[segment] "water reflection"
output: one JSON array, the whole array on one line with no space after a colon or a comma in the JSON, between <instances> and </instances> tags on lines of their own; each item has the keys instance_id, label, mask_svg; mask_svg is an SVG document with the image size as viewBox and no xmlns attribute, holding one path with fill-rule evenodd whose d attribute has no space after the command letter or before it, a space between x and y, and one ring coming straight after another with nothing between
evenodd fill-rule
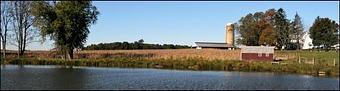
<instances>
[{"instance_id":1,"label":"water reflection","mask_svg":"<svg viewBox=\"0 0 340 91\"><path fill-rule=\"evenodd\" d=\"M8 84L15 84L10 86L12 87L10 88L27 89L47 89L45 88L52 89L80 89L84 87L84 83L86 83L87 75L86 70L82 69L67 68L60 66L40 66L22 65L18 65L15 67L10 67L10 65L8 71L4 65L1 71L1 83ZM14 69L12 68L18 68L16 69L12 70Z\"/></svg>"},{"instance_id":2,"label":"water reflection","mask_svg":"<svg viewBox=\"0 0 340 91\"><path fill-rule=\"evenodd\" d=\"M57 68L54 70L52 70L46 73L46 74L50 74L51 77L47 77L44 79L48 79L51 78L49 82L50 82L52 87L56 89L60 88L67 89L81 89L85 87L86 79L87 79L86 70L82 69L72 68Z\"/></svg>"},{"instance_id":3,"label":"water reflection","mask_svg":"<svg viewBox=\"0 0 340 91\"><path fill-rule=\"evenodd\" d=\"M2 64L1 65L1 70L3 70L4 69L6 65Z\"/></svg>"},{"instance_id":4,"label":"water reflection","mask_svg":"<svg viewBox=\"0 0 340 91\"><path fill-rule=\"evenodd\" d=\"M189 71L169 70L147 69L137 69L115 68L84 67L74 67L52 66L38 66L26 65L22 66L12 65L1 65L1 89L54 89L59 90L68 89L75 90L98 89L102 90L123 89L137 90L140 89L178 89L182 90L189 89L193 90L198 89L232 89L236 90L259 89L264 89L268 90L273 89L323 89L330 90L339 89L339 79L337 78L316 77L300 75L279 74L254 72L234 72L212 71Z\"/></svg>"}]
</instances>

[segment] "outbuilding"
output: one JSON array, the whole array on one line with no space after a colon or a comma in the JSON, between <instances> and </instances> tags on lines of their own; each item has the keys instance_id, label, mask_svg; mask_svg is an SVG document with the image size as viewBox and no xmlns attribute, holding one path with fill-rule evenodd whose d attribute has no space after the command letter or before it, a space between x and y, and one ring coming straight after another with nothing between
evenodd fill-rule
<instances>
[{"instance_id":1,"label":"outbuilding","mask_svg":"<svg viewBox=\"0 0 340 91\"><path fill-rule=\"evenodd\" d=\"M233 45L225 43L211 42L195 42L196 46L197 44L196 49L210 48L221 49L233 49L234 48Z\"/></svg>"},{"instance_id":2,"label":"outbuilding","mask_svg":"<svg viewBox=\"0 0 340 91\"><path fill-rule=\"evenodd\" d=\"M240 60L250 61L252 60L267 61L272 61L273 59L274 51L274 47L266 46L243 46L241 47Z\"/></svg>"}]
</instances>

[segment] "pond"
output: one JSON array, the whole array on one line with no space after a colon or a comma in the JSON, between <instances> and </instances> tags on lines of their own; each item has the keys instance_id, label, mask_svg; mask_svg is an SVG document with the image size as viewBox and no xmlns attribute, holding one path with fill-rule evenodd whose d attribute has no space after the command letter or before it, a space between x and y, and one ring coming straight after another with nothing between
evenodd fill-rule
<instances>
[{"instance_id":1,"label":"pond","mask_svg":"<svg viewBox=\"0 0 340 91\"><path fill-rule=\"evenodd\" d=\"M131 89L134 90L149 90L153 89L164 90L169 89L173 90L177 89L184 90L188 89L193 90L228 89L233 90L244 90L251 89L270 90L277 89L281 90L294 89L311 89L316 90L320 89L325 90L339 90L339 78L320 77L316 77L304 75L267 73L259 72L237 72L215 71L193 71L171 70L155 69L133 68L116 68L94 67L77 67L69 68L61 66L43 65L26 65L22 66L16 65L1 65L1 90L12 89L18 89L16 90L24 89L49 90L47 89L61 90L65 89L72 90L95 90L99 89L108 90L118 90L122 89L127 90Z\"/></svg>"}]
</instances>

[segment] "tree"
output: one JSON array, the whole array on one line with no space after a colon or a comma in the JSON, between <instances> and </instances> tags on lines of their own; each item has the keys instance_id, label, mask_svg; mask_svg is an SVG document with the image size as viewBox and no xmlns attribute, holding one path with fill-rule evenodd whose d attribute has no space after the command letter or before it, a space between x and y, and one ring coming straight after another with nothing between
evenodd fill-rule
<instances>
[{"instance_id":1,"label":"tree","mask_svg":"<svg viewBox=\"0 0 340 91\"><path fill-rule=\"evenodd\" d=\"M137 41L132 42L134 43L122 42L105 43L93 44L92 44L86 47L84 47L84 50L125 50L142 49L177 49L186 48L190 48L189 46L185 45L181 45L165 44L162 45L158 44L145 44L143 39L141 39Z\"/></svg>"},{"instance_id":2,"label":"tree","mask_svg":"<svg viewBox=\"0 0 340 91\"><path fill-rule=\"evenodd\" d=\"M291 36L290 34L290 40L294 40L295 42L294 46L295 44L298 50L299 49L300 49L302 45L300 42L301 40L302 42L303 33L304 35L303 28L304 30L303 25L301 19L301 17L296 13L294 20L294 22L293 20L290 24L291 29L290 27L291 31L290 29L291 34L290 32Z\"/></svg>"},{"instance_id":3,"label":"tree","mask_svg":"<svg viewBox=\"0 0 340 91\"><path fill-rule=\"evenodd\" d=\"M242 38L239 38L237 42L241 42L242 44L250 46L267 45L274 45L275 41L275 36L273 28L273 18L276 12L276 10L274 9L268 9L265 13L261 12L257 12L253 14L248 14L244 17L242 17L239 21L238 32L240 33L241 37Z\"/></svg>"},{"instance_id":4,"label":"tree","mask_svg":"<svg viewBox=\"0 0 340 91\"><path fill-rule=\"evenodd\" d=\"M314 46L321 46L325 49L327 50L333 45L337 44L338 40L339 25L333 20L332 20L328 18L321 18L318 16L315 20L309 31L310 32L310 36L313 41L312 42Z\"/></svg>"},{"instance_id":5,"label":"tree","mask_svg":"<svg viewBox=\"0 0 340 91\"><path fill-rule=\"evenodd\" d=\"M276 10L274 9L270 9L266 11L263 16L259 22L257 22L257 26L261 32L259 39L259 44L262 45L275 45L275 35L273 27L273 19L276 12Z\"/></svg>"},{"instance_id":6,"label":"tree","mask_svg":"<svg viewBox=\"0 0 340 91\"><path fill-rule=\"evenodd\" d=\"M267 27L263 30L259 39L259 44L266 45L275 45L275 40L274 42L275 36L275 35L273 27L269 25L267 25Z\"/></svg>"},{"instance_id":7,"label":"tree","mask_svg":"<svg viewBox=\"0 0 340 91\"><path fill-rule=\"evenodd\" d=\"M50 38L55 41L54 42L55 45L64 56L68 59L72 59L73 57L73 51L75 48L79 48L83 47L84 44L89 33L89 28L91 24L94 24L97 19L97 15L99 14L95 6L93 6L91 1L60 1L51 3L51 2L40 1L36 1L32 6L33 10L32 14L38 19L36 24L34 26L38 27L44 40L46 36L50 36Z\"/></svg>"},{"instance_id":8,"label":"tree","mask_svg":"<svg viewBox=\"0 0 340 91\"><path fill-rule=\"evenodd\" d=\"M141 40L138 40L137 45L137 49L142 49L143 47L144 40L143 39L139 39Z\"/></svg>"},{"instance_id":9,"label":"tree","mask_svg":"<svg viewBox=\"0 0 340 91\"><path fill-rule=\"evenodd\" d=\"M290 40L289 39L289 21L290 20L286 19L286 15L285 12L281 7L277 12L274 17L274 30L277 36L276 37L276 41L277 45L276 43L277 48L281 49L285 49L282 47L287 47L287 43L288 44Z\"/></svg>"},{"instance_id":10,"label":"tree","mask_svg":"<svg viewBox=\"0 0 340 91\"><path fill-rule=\"evenodd\" d=\"M11 10L12 10L10 6L10 2L8 1L2 1L1 4L1 24L0 31L1 43L0 41L2 48L3 52L2 57L5 58L6 56L6 49L7 39L9 28L10 27L9 24L10 24L12 19L11 20L11 16L10 14Z\"/></svg>"},{"instance_id":11,"label":"tree","mask_svg":"<svg viewBox=\"0 0 340 91\"><path fill-rule=\"evenodd\" d=\"M234 36L235 40L234 44L235 43L236 44L232 45L236 47L242 45L242 38L240 34L239 28L239 24L238 23L234 23L234 28L235 32L234 30L235 38Z\"/></svg>"},{"instance_id":12,"label":"tree","mask_svg":"<svg viewBox=\"0 0 340 91\"><path fill-rule=\"evenodd\" d=\"M14 32L14 39L16 43L11 43L14 45L18 47L18 57L22 56L23 55L28 44L34 42L34 38L37 37L37 31L34 31L36 30L32 28L33 23L35 22L35 18L30 14L31 10L30 5L33 3L30 1L11 1L11 8L14 9L10 13L12 21L12 24Z\"/></svg>"},{"instance_id":13,"label":"tree","mask_svg":"<svg viewBox=\"0 0 340 91\"><path fill-rule=\"evenodd\" d=\"M256 29L256 24L253 14L249 13L251 14L247 14L244 18L243 16L239 21L239 32L242 38L242 44L249 46L254 46L258 45L258 38L259 38L258 36L259 34L257 30Z\"/></svg>"}]
</instances>

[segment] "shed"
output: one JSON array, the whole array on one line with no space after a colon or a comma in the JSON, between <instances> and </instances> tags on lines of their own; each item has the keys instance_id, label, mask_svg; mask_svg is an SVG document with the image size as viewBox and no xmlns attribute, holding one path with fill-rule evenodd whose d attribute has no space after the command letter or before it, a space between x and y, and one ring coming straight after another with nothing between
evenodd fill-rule
<instances>
[{"instance_id":1,"label":"shed","mask_svg":"<svg viewBox=\"0 0 340 91\"><path fill-rule=\"evenodd\" d=\"M272 61L273 60L274 50L275 47L265 46L242 46L241 48L240 59L243 60L247 61L254 60Z\"/></svg>"}]
</instances>

